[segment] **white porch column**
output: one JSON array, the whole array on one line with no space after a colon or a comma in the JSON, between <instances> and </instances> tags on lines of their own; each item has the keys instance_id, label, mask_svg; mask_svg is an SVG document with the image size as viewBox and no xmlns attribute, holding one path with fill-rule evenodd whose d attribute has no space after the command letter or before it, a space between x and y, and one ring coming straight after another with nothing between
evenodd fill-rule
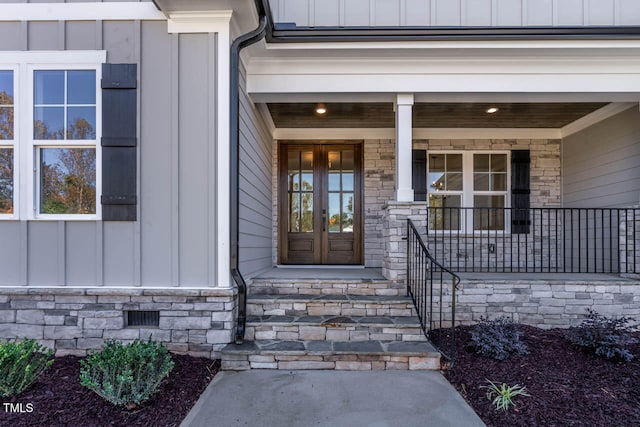
<instances>
[{"instance_id":1,"label":"white porch column","mask_svg":"<svg viewBox=\"0 0 640 427\"><path fill-rule=\"evenodd\" d=\"M395 200L399 202L412 202L414 199L414 193L412 187L412 108L414 101L414 95L410 93L397 94L395 105L396 123L396 185Z\"/></svg>"}]
</instances>

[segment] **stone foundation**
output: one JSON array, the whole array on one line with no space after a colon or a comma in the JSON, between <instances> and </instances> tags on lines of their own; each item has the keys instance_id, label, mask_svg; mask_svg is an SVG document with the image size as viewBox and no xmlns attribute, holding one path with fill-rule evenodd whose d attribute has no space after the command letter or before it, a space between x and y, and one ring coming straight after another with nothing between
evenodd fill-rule
<instances>
[{"instance_id":1,"label":"stone foundation","mask_svg":"<svg viewBox=\"0 0 640 427\"><path fill-rule=\"evenodd\" d=\"M136 339L160 341L172 352L202 357L220 358L219 350L233 340L236 315L236 291L231 289L131 288L70 288L0 287L0 339L31 338L56 351L56 356L71 355L85 356L88 350L100 349L106 340L116 339L126 343ZM127 326L126 311L159 311L159 326Z\"/></svg>"},{"instance_id":2,"label":"stone foundation","mask_svg":"<svg viewBox=\"0 0 640 427\"><path fill-rule=\"evenodd\" d=\"M474 324L482 317L491 319L504 315L508 316L524 324L544 328L577 326L585 319L588 309L594 310L603 315L610 317L631 316L640 322L640 282L622 279L609 281L528 280L524 278L520 280L462 280L457 290L456 324ZM443 299L446 305L445 314L450 315L450 297Z\"/></svg>"}]
</instances>

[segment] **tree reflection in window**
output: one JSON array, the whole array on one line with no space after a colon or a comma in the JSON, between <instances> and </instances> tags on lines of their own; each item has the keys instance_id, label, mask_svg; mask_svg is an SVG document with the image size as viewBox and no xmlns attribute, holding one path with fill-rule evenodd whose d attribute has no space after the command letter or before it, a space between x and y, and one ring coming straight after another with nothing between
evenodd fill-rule
<instances>
[{"instance_id":1,"label":"tree reflection in window","mask_svg":"<svg viewBox=\"0 0 640 427\"><path fill-rule=\"evenodd\" d=\"M14 151L13 147L14 133L14 100L13 85L14 87L13 71L9 70L0 70L0 214L14 214L13 202L14 192Z\"/></svg>"},{"instance_id":2,"label":"tree reflection in window","mask_svg":"<svg viewBox=\"0 0 640 427\"><path fill-rule=\"evenodd\" d=\"M96 152L95 148L40 148L40 168L41 182L40 194L41 198L40 205L40 213L47 214L96 214Z\"/></svg>"},{"instance_id":3,"label":"tree reflection in window","mask_svg":"<svg viewBox=\"0 0 640 427\"><path fill-rule=\"evenodd\" d=\"M289 232L313 232L313 151L290 151L288 155L288 184Z\"/></svg>"}]
</instances>

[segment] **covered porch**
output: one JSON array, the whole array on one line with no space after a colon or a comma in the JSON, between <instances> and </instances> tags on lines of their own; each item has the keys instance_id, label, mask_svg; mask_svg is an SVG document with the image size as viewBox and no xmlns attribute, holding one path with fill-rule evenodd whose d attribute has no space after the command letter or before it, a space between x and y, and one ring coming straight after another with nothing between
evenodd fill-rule
<instances>
[{"instance_id":1,"label":"covered porch","mask_svg":"<svg viewBox=\"0 0 640 427\"><path fill-rule=\"evenodd\" d=\"M381 269L386 279L401 280L406 276L406 219L414 220L432 255L446 267L458 272L591 273L636 274L638 267L637 207L640 200L640 174L635 166L640 159L640 137L637 82L626 79L638 47L631 43L607 42L608 46L577 42L485 43L459 41L404 44L351 43L347 59L340 43L304 44L305 54L299 57L301 45L281 43L261 52L258 47L246 68L246 92L271 137L271 265L323 265L348 264ZM317 159L304 163L304 155L323 156L317 145L330 152L346 145L354 147L355 163L343 159L334 167L328 157L318 160L326 170L317 175ZM338 256L291 257L290 248L313 251L333 245L339 248ZM354 233L353 240L330 241L332 236ZM299 240L304 233L314 239Z\"/></svg>"}]
</instances>

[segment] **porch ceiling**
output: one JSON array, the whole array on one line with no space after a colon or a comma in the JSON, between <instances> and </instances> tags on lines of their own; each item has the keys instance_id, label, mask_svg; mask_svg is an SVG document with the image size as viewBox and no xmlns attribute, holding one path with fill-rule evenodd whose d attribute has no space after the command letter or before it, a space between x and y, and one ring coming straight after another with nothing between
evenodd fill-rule
<instances>
[{"instance_id":1,"label":"porch ceiling","mask_svg":"<svg viewBox=\"0 0 640 427\"><path fill-rule=\"evenodd\" d=\"M554 129L561 128L608 104L601 103L415 103L413 110L413 127L418 128L547 128ZM395 126L395 116L392 103L372 102L368 103L325 103L328 112L323 116L314 115L315 103L267 103L268 108L276 128L391 128ZM498 107L498 112L489 115L485 112L490 107Z\"/></svg>"}]
</instances>

